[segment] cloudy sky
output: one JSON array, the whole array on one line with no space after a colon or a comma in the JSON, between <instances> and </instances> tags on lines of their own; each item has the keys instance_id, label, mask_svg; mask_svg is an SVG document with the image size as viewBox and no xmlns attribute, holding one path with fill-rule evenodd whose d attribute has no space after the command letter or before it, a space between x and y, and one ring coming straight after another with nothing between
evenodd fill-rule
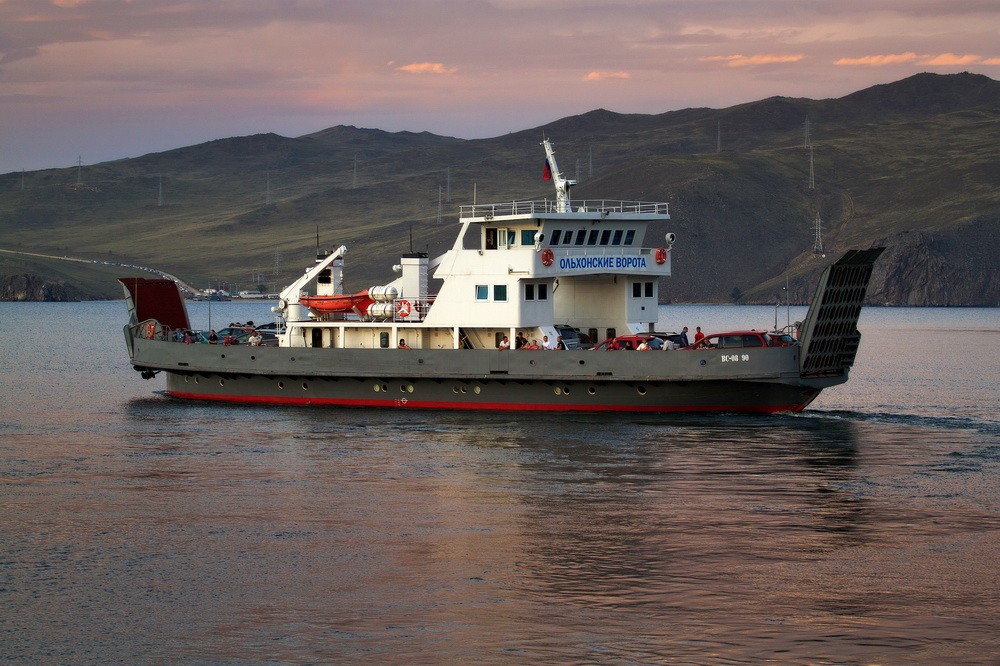
<instances>
[{"instance_id":1,"label":"cloudy sky","mask_svg":"<svg viewBox=\"0 0 1000 666\"><path fill-rule=\"evenodd\" d=\"M425 131L465 138L496 136L598 108L629 113L655 113L695 106L723 107L776 95L827 99L925 71L944 73L972 71L1000 79L1000 3L995 0L547 0L57 0L0 0L0 173L92 163L164 150L224 137L266 132L295 137L341 123L381 129Z\"/></svg>"}]
</instances>

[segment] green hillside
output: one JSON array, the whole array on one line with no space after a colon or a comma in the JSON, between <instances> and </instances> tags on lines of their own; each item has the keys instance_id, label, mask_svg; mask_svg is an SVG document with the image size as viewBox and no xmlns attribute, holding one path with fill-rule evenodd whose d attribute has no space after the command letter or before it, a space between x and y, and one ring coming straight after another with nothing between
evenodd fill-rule
<instances>
[{"instance_id":1,"label":"green hillside","mask_svg":"<svg viewBox=\"0 0 1000 666\"><path fill-rule=\"evenodd\" d=\"M920 75L832 100L773 98L720 110L692 109L656 115L625 115L599 110L517 133L481 140L337 127L294 139L267 134L223 140L89 167L0 175L0 248L156 267L200 286L225 282L232 289L256 288L252 275L263 273L272 291L289 282L313 259L318 234L322 247L348 246L346 277L348 290L390 280L392 266L410 245L437 255L454 242L459 204L552 198L551 186L539 179L544 155L539 143L543 132L554 141L562 170L579 181L574 197L670 201L673 220L655 233L676 232L674 277L665 280L661 293L674 302L724 301L741 292L745 302L772 302L788 282L793 299L807 301L818 271L844 248L887 244L870 295L878 303L1000 305L1000 284L993 268L1000 245L1000 153L997 149L1000 83L982 75ZM75 275L84 291L96 294L107 276ZM815 215L821 215L825 256L813 253ZM810 150L804 146L808 118L815 187L810 189ZM0 276L10 273L0 260Z\"/></svg>"}]
</instances>

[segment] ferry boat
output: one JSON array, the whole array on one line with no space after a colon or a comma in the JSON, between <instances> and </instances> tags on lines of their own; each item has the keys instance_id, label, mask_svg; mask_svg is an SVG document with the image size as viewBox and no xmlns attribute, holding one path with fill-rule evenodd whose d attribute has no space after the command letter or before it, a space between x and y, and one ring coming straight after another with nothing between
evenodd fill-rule
<instances>
[{"instance_id":1,"label":"ferry boat","mask_svg":"<svg viewBox=\"0 0 1000 666\"><path fill-rule=\"evenodd\" d=\"M454 246L436 258L417 252L403 255L390 282L348 295L343 290L345 246L324 254L282 293L274 310L280 323L277 347L182 343L177 332L191 328L177 285L166 279L121 278L130 318L123 330L132 366L147 379L163 374L168 395L183 399L290 405L332 405L386 408L539 411L704 412L798 412L807 406L826 388L846 382L861 338L856 326L873 266L883 248L849 251L824 272L808 314L791 344L771 345L764 336L718 336L718 344L679 350L669 343L654 351L606 351L575 348L577 331L594 340L654 332L659 314L660 278L670 276L674 234L652 237L649 226L670 220L668 203L570 199L572 182L559 171L553 146L545 139L545 175L555 186L555 200L462 205ZM518 348L515 339L538 341Z\"/></svg>"}]
</instances>

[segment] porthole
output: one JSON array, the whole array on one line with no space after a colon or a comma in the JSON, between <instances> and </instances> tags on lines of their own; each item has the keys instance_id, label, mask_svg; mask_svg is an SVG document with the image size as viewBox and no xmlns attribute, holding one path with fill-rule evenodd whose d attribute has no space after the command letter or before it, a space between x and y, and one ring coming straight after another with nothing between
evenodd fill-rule
<instances>
[{"instance_id":1,"label":"porthole","mask_svg":"<svg viewBox=\"0 0 1000 666\"><path fill-rule=\"evenodd\" d=\"M253 355L250 356L251 360L255 360L257 358Z\"/></svg>"},{"instance_id":2,"label":"porthole","mask_svg":"<svg viewBox=\"0 0 1000 666\"><path fill-rule=\"evenodd\" d=\"M386 384L382 384L381 387L382 392L388 392L388 387Z\"/></svg>"},{"instance_id":3,"label":"porthole","mask_svg":"<svg viewBox=\"0 0 1000 666\"><path fill-rule=\"evenodd\" d=\"M415 390L412 384L402 384L404 385L400 385L400 391L402 392L406 392L411 393Z\"/></svg>"},{"instance_id":4,"label":"porthole","mask_svg":"<svg viewBox=\"0 0 1000 666\"><path fill-rule=\"evenodd\" d=\"M467 392L467 388L464 386L462 386L460 390L460 391L462 394L466 394Z\"/></svg>"},{"instance_id":5,"label":"porthole","mask_svg":"<svg viewBox=\"0 0 1000 666\"><path fill-rule=\"evenodd\" d=\"M226 355L225 354L221 354L221 358L224 358L222 359L226 358Z\"/></svg>"},{"instance_id":6,"label":"porthole","mask_svg":"<svg viewBox=\"0 0 1000 666\"><path fill-rule=\"evenodd\" d=\"M381 385L376 383L376 384L373 385L373 388L374 392L380 392L381 390Z\"/></svg>"},{"instance_id":7,"label":"porthole","mask_svg":"<svg viewBox=\"0 0 1000 666\"><path fill-rule=\"evenodd\" d=\"M645 396L647 392L647 390L645 386L641 385L637 387L637 393L641 396Z\"/></svg>"},{"instance_id":8,"label":"porthole","mask_svg":"<svg viewBox=\"0 0 1000 666\"><path fill-rule=\"evenodd\" d=\"M530 359L528 364L534 366L536 363L535 359Z\"/></svg>"},{"instance_id":9,"label":"porthole","mask_svg":"<svg viewBox=\"0 0 1000 666\"><path fill-rule=\"evenodd\" d=\"M453 393L458 394L459 392L459 387L457 386L453 386L452 389Z\"/></svg>"},{"instance_id":10,"label":"porthole","mask_svg":"<svg viewBox=\"0 0 1000 666\"><path fill-rule=\"evenodd\" d=\"M478 395L481 393L481 387L477 385L477 386L474 387L474 393Z\"/></svg>"},{"instance_id":11,"label":"porthole","mask_svg":"<svg viewBox=\"0 0 1000 666\"><path fill-rule=\"evenodd\" d=\"M563 394L565 395L569 395L570 393L570 389L569 387L565 387L564 389L563 387Z\"/></svg>"},{"instance_id":12,"label":"porthole","mask_svg":"<svg viewBox=\"0 0 1000 666\"><path fill-rule=\"evenodd\" d=\"M280 389L284 389L285 386L283 381L279 381L276 386Z\"/></svg>"},{"instance_id":13,"label":"porthole","mask_svg":"<svg viewBox=\"0 0 1000 666\"><path fill-rule=\"evenodd\" d=\"M555 395L561 395L562 393L562 388L557 386L557 387L552 388Z\"/></svg>"},{"instance_id":14,"label":"porthole","mask_svg":"<svg viewBox=\"0 0 1000 666\"><path fill-rule=\"evenodd\" d=\"M220 387L225 386L225 381L224 379L220 379L219 381L219 385Z\"/></svg>"},{"instance_id":15,"label":"porthole","mask_svg":"<svg viewBox=\"0 0 1000 666\"><path fill-rule=\"evenodd\" d=\"M596 393L597 392L595 387L592 386L588 388L588 393L591 395L595 395Z\"/></svg>"},{"instance_id":16,"label":"porthole","mask_svg":"<svg viewBox=\"0 0 1000 666\"><path fill-rule=\"evenodd\" d=\"M308 384L307 382L303 382L301 385L302 390L308 390Z\"/></svg>"},{"instance_id":17,"label":"porthole","mask_svg":"<svg viewBox=\"0 0 1000 666\"><path fill-rule=\"evenodd\" d=\"M580 361L579 359L579 363L582 367L582 365L585 365L585 361L581 359Z\"/></svg>"},{"instance_id":18,"label":"porthole","mask_svg":"<svg viewBox=\"0 0 1000 666\"><path fill-rule=\"evenodd\" d=\"M200 380L199 377L196 376L194 379L194 380L196 384L200 384Z\"/></svg>"},{"instance_id":19,"label":"porthole","mask_svg":"<svg viewBox=\"0 0 1000 666\"><path fill-rule=\"evenodd\" d=\"M190 382L190 378L189 376L185 376L184 379L185 383L189 383Z\"/></svg>"}]
</instances>

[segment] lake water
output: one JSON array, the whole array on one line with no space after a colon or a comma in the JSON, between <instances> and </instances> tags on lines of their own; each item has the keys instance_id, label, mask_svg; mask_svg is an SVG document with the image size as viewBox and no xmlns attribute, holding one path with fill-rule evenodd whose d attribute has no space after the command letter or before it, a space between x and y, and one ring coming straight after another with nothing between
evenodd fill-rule
<instances>
[{"instance_id":1,"label":"lake water","mask_svg":"<svg viewBox=\"0 0 1000 666\"><path fill-rule=\"evenodd\" d=\"M770 416L528 415L233 406L177 402L162 395L162 379L144 381L128 365L121 330L126 314L121 303L0 305L0 662L24 664L87 663L470 663L998 663L1000 648L1000 311L984 309L865 309L861 350L849 384L826 391L804 414ZM662 307L661 329L767 327L774 325L774 308L693 306ZM268 318L268 304L212 303L212 326ZM208 303L191 304L193 325L208 327ZM804 317L804 308L777 311L779 324Z\"/></svg>"}]
</instances>

